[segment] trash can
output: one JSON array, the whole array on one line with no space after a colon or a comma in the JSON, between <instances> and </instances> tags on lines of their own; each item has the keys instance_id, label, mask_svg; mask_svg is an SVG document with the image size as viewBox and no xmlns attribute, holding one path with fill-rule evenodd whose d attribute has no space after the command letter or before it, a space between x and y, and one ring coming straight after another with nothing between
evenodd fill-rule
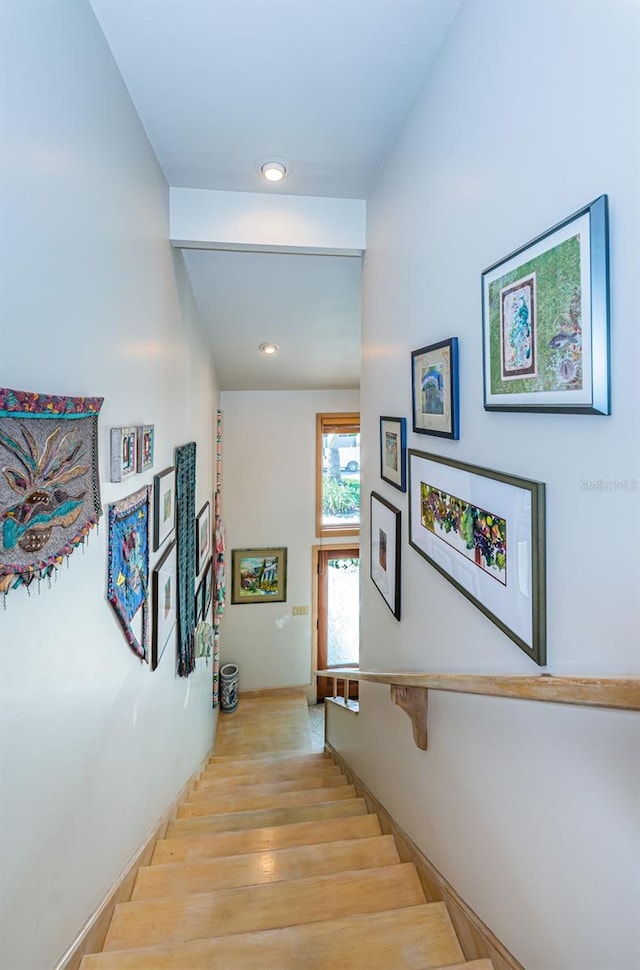
<instances>
[{"instance_id":1,"label":"trash can","mask_svg":"<svg viewBox=\"0 0 640 970\"><path fill-rule=\"evenodd\" d=\"M230 713L235 711L238 705L238 692L239 670L238 665L233 663L227 663L222 666L220 670L221 698L221 710L225 713Z\"/></svg>"}]
</instances>

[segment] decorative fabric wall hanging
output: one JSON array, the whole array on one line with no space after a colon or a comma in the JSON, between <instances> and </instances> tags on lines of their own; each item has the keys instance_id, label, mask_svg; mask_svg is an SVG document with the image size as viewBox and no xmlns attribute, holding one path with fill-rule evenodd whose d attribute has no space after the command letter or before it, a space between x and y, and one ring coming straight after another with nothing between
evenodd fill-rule
<instances>
[{"instance_id":1,"label":"decorative fabric wall hanging","mask_svg":"<svg viewBox=\"0 0 640 970\"><path fill-rule=\"evenodd\" d=\"M215 476L214 517L214 585L213 608L213 627L214 631L213 662L212 707L216 708L219 702L220 634L221 619L224 609L226 588L224 551L225 547L224 527L222 521L222 468L223 414L221 410L217 410L216 417L216 453Z\"/></svg>"},{"instance_id":2,"label":"decorative fabric wall hanging","mask_svg":"<svg viewBox=\"0 0 640 970\"><path fill-rule=\"evenodd\" d=\"M192 442L175 449L176 485L176 533L178 564L178 650L177 673L181 676L188 676L195 668L194 632L195 628L195 504L196 482L196 443Z\"/></svg>"},{"instance_id":3,"label":"decorative fabric wall hanging","mask_svg":"<svg viewBox=\"0 0 640 970\"><path fill-rule=\"evenodd\" d=\"M108 506L109 529L108 546L108 580L107 595L122 627L127 641L138 657L148 661L149 635L149 536L151 487L147 486L129 496ZM142 631L140 640L134 635L131 620L142 608Z\"/></svg>"},{"instance_id":4,"label":"decorative fabric wall hanging","mask_svg":"<svg viewBox=\"0 0 640 970\"><path fill-rule=\"evenodd\" d=\"M29 588L34 580L50 579L51 575L87 536L102 514L99 483L97 429L99 412L104 398L54 396L0 388L0 594L23 585Z\"/></svg>"}]
</instances>

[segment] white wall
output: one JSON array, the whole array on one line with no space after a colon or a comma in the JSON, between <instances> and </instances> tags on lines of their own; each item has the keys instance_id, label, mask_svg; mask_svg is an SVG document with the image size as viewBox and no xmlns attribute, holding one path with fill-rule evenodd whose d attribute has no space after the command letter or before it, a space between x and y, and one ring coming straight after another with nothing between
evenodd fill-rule
<instances>
[{"instance_id":1,"label":"white wall","mask_svg":"<svg viewBox=\"0 0 640 970\"><path fill-rule=\"evenodd\" d=\"M198 446L198 506L212 495L212 417L218 402L217 385L200 329L181 258L168 245L168 190L89 5L83 2L5 2L1 5L3 50L2 213L2 336L0 344L0 384L53 394L104 395L100 445L103 506L152 481L153 471L117 486L108 483L109 427L147 422L156 424L155 472L172 463L174 446L195 438ZM2 799L2 918L0 964L8 970L42 970L53 966L161 813L212 745L215 719L210 704L211 667L199 669L188 680L175 677L174 657L167 651L155 673L133 655L106 600L107 529L105 515L84 553L76 550L50 590L11 592L0 615Z\"/></svg>"},{"instance_id":2,"label":"white wall","mask_svg":"<svg viewBox=\"0 0 640 970\"><path fill-rule=\"evenodd\" d=\"M221 396L224 419L223 476L223 519L225 524L228 568L227 585L228 593L221 631L221 661L240 664L240 690L311 684L311 614L293 617L292 606L311 606L311 548L322 541L315 536L315 441L317 412L359 412L358 391L257 391L253 392L223 392ZM238 548L285 546L288 551L287 603L231 605L231 549Z\"/></svg>"},{"instance_id":3,"label":"white wall","mask_svg":"<svg viewBox=\"0 0 640 970\"><path fill-rule=\"evenodd\" d=\"M640 481L638 381L637 270L640 264L638 4L622 2L501 2L466 0L369 202L367 251L364 264L362 390L363 496L375 487L403 510L403 621L398 625L370 580L363 556L362 668L528 672L540 669L407 544L406 496L384 484L378 476L378 415L406 415L411 426L410 350L456 334L460 339L461 440L454 442L408 433L410 446L547 482L548 670L555 672L625 672L640 667L638 610L640 517L637 491L581 491L581 479ZM529 970L631 970L639 964L637 917L640 853L637 715L459 695L430 695L430 751L415 749L408 718L388 700L388 689L362 685L362 711L353 730L335 739L354 767L457 890ZM612 315L612 416L489 414L482 409L480 271L602 193L610 200ZM361 546L369 546L365 519Z\"/></svg>"}]
</instances>

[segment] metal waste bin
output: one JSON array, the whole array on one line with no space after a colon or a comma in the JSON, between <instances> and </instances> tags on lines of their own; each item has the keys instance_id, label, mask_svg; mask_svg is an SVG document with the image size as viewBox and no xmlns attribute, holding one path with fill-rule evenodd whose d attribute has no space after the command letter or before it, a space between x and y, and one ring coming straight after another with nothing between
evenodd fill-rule
<instances>
[{"instance_id":1,"label":"metal waste bin","mask_svg":"<svg viewBox=\"0 0 640 970\"><path fill-rule=\"evenodd\" d=\"M230 713L235 711L238 705L238 692L239 670L238 665L233 663L227 663L222 666L220 670L221 698L221 710L225 713Z\"/></svg>"}]
</instances>

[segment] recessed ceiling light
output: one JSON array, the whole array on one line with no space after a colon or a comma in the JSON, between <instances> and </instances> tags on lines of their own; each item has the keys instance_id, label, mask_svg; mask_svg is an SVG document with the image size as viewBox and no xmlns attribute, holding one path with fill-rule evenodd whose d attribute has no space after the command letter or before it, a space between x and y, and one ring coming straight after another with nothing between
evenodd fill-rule
<instances>
[{"instance_id":1,"label":"recessed ceiling light","mask_svg":"<svg viewBox=\"0 0 640 970\"><path fill-rule=\"evenodd\" d=\"M279 349L278 345L271 343L263 343L259 346L259 350L264 354L267 355L274 355Z\"/></svg>"},{"instance_id":2,"label":"recessed ceiling light","mask_svg":"<svg viewBox=\"0 0 640 970\"><path fill-rule=\"evenodd\" d=\"M287 176L289 169L289 164L285 159L277 158L268 158L260 161L256 167L262 176L270 182L280 182Z\"/></svg>"}]
</instances>

